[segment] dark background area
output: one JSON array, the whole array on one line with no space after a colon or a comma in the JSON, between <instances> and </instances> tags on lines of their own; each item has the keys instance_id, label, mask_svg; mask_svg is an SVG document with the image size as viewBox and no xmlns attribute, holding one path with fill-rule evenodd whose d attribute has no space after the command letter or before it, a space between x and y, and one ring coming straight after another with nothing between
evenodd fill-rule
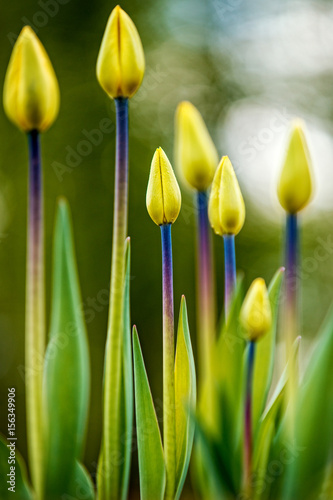
<instances>
[{"instance_id":1,"label":"dark background area","mask_svg":"<svg viewBox=\"0 0 333 500\"><path fill-rule=\"evenodd\" d=\"M237 238L237 267L244 272L246 286L258 275L268 280L283 261L283 236L284 214L277 202L275 187L291 117L301 116L306 122L316 181L316 192L313 202L302 215L302 241L303 261L299 270L302 278L304 354L317 332L333 297L333 248L324 244L333 242L333 97L333 2L317 1L175 0L140 1L126 0L121 5L135 21L144 45L147 67L143 85L130 104L130 180L129 233L132 239L132 321L138 328L154 398L162 399L161 263L159 230L149 218L145 205L145 195L151 159L156 147L162 146L173 163L174 114L178 101L190 99L203 114L220 154L228 154L234 165L246 200L247 214L245 226ZM68 198L72 211L83 307L90 310L88 326L92 374L91 406L85 463L93 472L100 446L102 372L108 308L98 303L99 292L109 289L115 137L114 130L104 134L100 145L92 145L90 154L76 158L76 167L68 161L67 154L78 149L87 132L99 127L102 120L108 116L114 124L114 106L96 82L95 64L106 21L115 4L106 1L94 2L82 0L52 1L17 0L0 5L0 78L3 82L14 39L27 22L35 28L53 63L61 89L61 109L56 123L42 138L45 191L47 284L47 303L50 303L52 234L57 196L63 195ZM7 387L16 386L18 447L26 457L24 383L17 368L24 363L24 319L27 177L27 139L8 120L0 106L0 429L5 432ZM193 341L195 346L195 212L192 208L192 193L182 185L183 204L181 213L173 228L175 297L177 317L181 294L186 294ZM223 247L221 239L214 236L219 311L223 301ZM134 464L131 487L134 498L138 489L138 475ZM62 176L59 172L59 164L71 167ZM318 248L325 257L318 261Z\"/></svg>"}]
</instances>

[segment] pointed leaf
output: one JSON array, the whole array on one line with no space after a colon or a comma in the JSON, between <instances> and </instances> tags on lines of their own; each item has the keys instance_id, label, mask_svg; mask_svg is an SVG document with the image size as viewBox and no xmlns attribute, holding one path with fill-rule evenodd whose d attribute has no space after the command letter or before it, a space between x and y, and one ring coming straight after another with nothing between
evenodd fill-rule
<instances>
[{"instance_id":1,"label":"pointed leaf","mask_svg":"<svg viewBox=\"0 0 333 500\"><path fill-rule=\"evenodd\" d=\"M163 500L166 481L166 475L163 451L160 432L148 380L138 336L135 326L133 332L134 375L135 385L135 397L136 419L138 448L139 464L140 486L141 500Z\"/></svg>"},{"instance_id":2,"label":"pointed leaf","mask_svg":"<svg viewBox=\"0 0 333 500\"><path fill-rule=\"evenodd\" d=\"M126 500L128 496L131 460L132 445L133 425L134 402L133 401L134 396L133 391L133 373L132 354L131 335L130 312L130 280L131 254L130 239L127 237L126 248L126 260L125 279L124 302L122 350L123 356L121 396L122 404L122 414L121 423L123 427L122 432L124 448L124 461L122 465L121 484L121 500Z\"/></svg>"},{"instance_id":3,"label":"pointed leaf","mask_svg":"<svg viewBox=\"0 0 333 500\"><path fill-rule=\"evenodd\" d=\"M272 312L272 326L269 332L257 342L255 362L253 378L253 399L252 408L253 430L256 432L260 417L265 407L267 397L271 384L274 365L274 361L276 337L276 331L280 291L284 269L282 268L277 271L272 280L269 287L269 295Z\"/></svg>"},{"instance_id":4,"label":"pointed leaf","mask_svg":"<svg viewBox=\"0 0 333 500\"><path fill-rule=\"evenodd\" d=\"M130 238L126 239L126 255L125 259L126 265L125 273L124 294L123 326L122 345L122 369L121 392L121 401L120 418L122 442L124 447L123 452L124 458L120 465L121 469L120 490L121 500L127 500L128 493L130 474L133 428L133 416L134 412L133 393L133 373L132 354L131 337L130 314L130 266L131 258ZM98 465L98 491L100 500L104 499L106 496L104 489L104 482L101 478L105 470L103 454L103 447L102 445Z\"/></svg>"},{"instance_id":5,"label":"pointed leaf","mask_svg":"<svg viewBox=\"0 0 333 500\"><path fill-rule=\"evenodd\" d=\"M73 476L71 482L69 486L69 493L63 494L62 493L61 500L75 500L79 499L86 500L95 500L95 495L94 486L92 482L91 478L88 472L84 466L80 463L76 462Z\"/></svg>"},{"instance_id":6,"label":"pointed leaf","mask_svg":"<svg viewBox=\"0 0 333 500\"><path fill-rule=\"evenodd\" d=\"M47 431L46 440L46 490L48 498L57 498L62 494L67 492L75 468L76 460L82 455L87 420L89 397L89 384L90 374L87 335L81 307L82 302L80 293L68 204L65 200L61 200L58 205L55 231L53 263L53 290L51 316L50 337L45 358L45 374L44 387L46 427Z\"/></svg>"},{"instance_id":7,"label":"pointed leaf","mask_svg":"<svg viewBox=\"0 0 333 500\"><path fill-rule=\"evenodd\" d=\"M296 405L295 438L296 438L294 460L288 466L284 499L289 500L297 498L305 498L309 500L315 500L319 498L323 485L329 458L332 451L333 433L333 362L333 311L331 311L316 348L312 356L300 390Z\"/></svg>"},{"instance_id":8,"label":"pointed leaf","mask_svg":"<svg viewBox=\"0 0 333 500\"><path fill-rule=\"evenodd\" d=\"M180 311L177 338L177 343L175 363L175 402L176 424L176 492L175 499L178 500L181 494L188 470L191 454L194 436L195 424L189 413L189 408L195 409L196 401L196 375L188 322L187 311L185 297L182 297Z\"/></svg>"},{"instance_id":9,"label":"pointed leaf","mask_svg":"<svg viewBox=\"0 0 333 500\"><path fill-rule=\"evenodd\" d=\"M0 435L0 496L1 500L32 500L34 498L28 483L26 468L23 459L17 450L15 450L15 460L10 455L10 450L7 446L10 444L4 436ZM14 487L10 483L10 477L11 467L14 467L15 481L14 491L9 489Z\"/></svg>"}]
</instances>

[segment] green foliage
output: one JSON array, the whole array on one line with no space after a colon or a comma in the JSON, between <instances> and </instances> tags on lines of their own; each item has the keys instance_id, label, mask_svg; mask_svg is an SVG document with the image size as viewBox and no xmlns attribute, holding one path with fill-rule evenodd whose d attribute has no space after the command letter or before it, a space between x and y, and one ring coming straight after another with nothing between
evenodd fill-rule
<instances>
[{"instance_id":1,"label":"green foliage","mask_svg":"<svg viewBox=\"0 0 333 500\"><path fill-rule=\"evenodd\" d=\"M306 500L314 500L318 499L323 488L328 462L332 452L333 434L333 334L333 310L329 315L322 332L318 339L318 344L309 362L308 368L298 394L294 426L295 430L295 440L294 447L296 451L293 462L287 464L286 481L284 492L284 499L289 500L296 498L306 498Z\"/></svg>"},{"instance_id":2,"label":"green foliage","mask_svg":"<svg viewBox=\"0 0 333 500\"><path fill-rule=\"evenodd\" d=\"M252 413L253 429L255 432L261 415L264 410L268 394L272 380L274 364L276 338L277 318L281 284L283 276L283 270L279 269L276 273L271 282L269 288L269 295L273 318L271 330L257 342L256 350L256 354L253 383L253 404Z\"/></svg>"},{"instance_id":3,"label":"green foliage","mask_svg":"<svg viewBox=\"0 0 333 500\"><path fill-rule=\"evenodd\" d=\"M175 499L178 500L181 494L188 470L191 454L193 442L195 426L194 420L191 418L189 410L195 408L196 402L196 374L189 329L185 297L182 297L181 303L177 337L177 342L175 364L175 401L176 423L176 492Z\"/></svg>"},{"instance_id":4,"label":"green foliage","mask_svg":"<svg viewBox=\"0 0 333 500\"><path fill-rule=\"evenodd\" d=\"M9 443L4 436L0 434L0 496L1 500L33 500L33 496L28 482L26 468L23 460L17 449L15 453L15 464L8 463L10 452L8 446ZM10 480L9 475L11 465L15 467L15 492L8 490L12 486L7 482Z\"/></svg>"},{"instance_id":5,"label":"green foliage","mask_svg":"<svg viewBox=\"0 0 333 500\"><path fill-rule=\"evenodd\" d=\"M136 329L134 327L133 338L134 368L135 387L136 419L139 460L140 488L142 500L164 499L166 479L166 470L160 432L142 354ZM181 300L177 337L177 342L175 362L175 412L176 434L176 483L175 500L180 498L188 470L193 444L195 423L190 413L195 410L196 400L196 375L189 329L185 296Z\"/></svg>"},{"instance_id":6,"label":"green foliage","mask_svg":"<svg viewBox=\"0 0 333 500\"><path fill-rule=\"evenodd\" d=\"M80 294L68 204L62 199L58 205L54 242L53 292L52 297L51 322L49 341L45 357L45 377L44 381L45 415L46 473L45 490L48 499L57 499L68 492L76 466L76 461L82 456L88 412L90 372L87 337L81 306L82 302Z\"/></svg>"},{"instance_id":7,"label":"green foliage","mask_svg":"<svg viewBox=\"0 0 333 500\"><path fill-rule=\"evenodd\" d=\"M166 482L166 474L163 451L160 432L148 380L138 336L135 326L133 332L133 343L134 365L136 421L139 462L140 486L141 500L163 500Z\"/></svg>"},{"instance_id":8,"label":"green foliage","mask_svg":"<svg viewBox=\"0 0 333 500\"><path fill-rule=\"evenodd\" d=\"M124 295L123 323L122 342L122 351L121 392L120 396L121 400L120 421L121 426L120 431L121 441L123 445L123 456L120 462L121 471L120 478L120 500L126 500L128 493L130 473L132 445L133 423L134 404L133 403L133 372L130 315L130 281L131 255L130 238L126 239L126 254L125 258L126 266L125 272ZM102 444L98 467L99 482L98 480L98 492L100 500L106 498L106 494L103 488L105 483L102 479L102 477L106 470L104 461L103 446Z\"/></svg>"}]
</instances>

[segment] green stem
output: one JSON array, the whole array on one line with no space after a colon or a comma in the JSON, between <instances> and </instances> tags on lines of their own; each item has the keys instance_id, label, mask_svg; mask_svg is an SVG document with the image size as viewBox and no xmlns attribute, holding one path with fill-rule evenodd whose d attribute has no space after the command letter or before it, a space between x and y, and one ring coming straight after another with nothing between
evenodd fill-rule
<instances>
[{"instance_id":1,"label":"green stem","mask_svg":"<svg viewBox=\"0 0 333 500\"><path fill-rule=\"evenodd\" d=\"M244 427L244 476L245 490L250 496L251 492L252 457L253 450L252 437L252 400L253 376L255 356L255 342L251 341L249 344L247 367L247 376L246 385L245 404Z\"/></svg>"},{"instance_id":2,"label":"green stem","mask_svg":"<svg viewBox=\"0 0 333 500\"><path fill-rule=\"evenodd\" d=\"M165 500L173 500L175 491L176 455L175 403L175 393L174 370L175 355L174 338L174 316L173 293L173 273L172 252L171 229L171 224L161 225L162 255L162 261L163 269L162 273L163 281L163 436L167 478Z\"/></svg>"},{"instance_id":3,"label":"green stem","mask_svg":"<svg viewBox=\"0 0 333 500\"><path fill-rule=\"evenodd\" d=\"M197 308L199 360L200 389L201 391L207 379L210 380L211 366L211 352L215 337L215 293L211 236L211 231L208 219L207 207L208 203L208 196L207 192L196 192L197 208Z\"/></svg>"},{"instance_id":4,"label":"green stem","mask_svg":"<svg viewBox=\"0 0 333 500\"><path fill-rule=\"evenodd\" d=\"M117 124L116 149L116 158L114 200L113 233L109 316L106 349L104 387L103 451L102 489L107 500L120 500L120 466L123 450L120 433L121 429L120 401L121 389L121 364L123 317L124 287L125 271L125 255L127 231L128 203L128 100L120 98L115 100Z\"/></svg>"},{"instance_id":5,"label":"green stem","mask_svg":"<svg viewBox=\"0 0 333 500\"><path fill-rule=\"evenodd\" d=\"M29 460L31 471L32 483L38 500L43 499L43 417L42 394L43 364L45 349L45 303L44 264L44 232L43 209L43 191L39 133L35 130L28 134L29 160L29 176L27 248L26 287L26 305L25 350L27 434Z\"/></svg>"}]
</instances>

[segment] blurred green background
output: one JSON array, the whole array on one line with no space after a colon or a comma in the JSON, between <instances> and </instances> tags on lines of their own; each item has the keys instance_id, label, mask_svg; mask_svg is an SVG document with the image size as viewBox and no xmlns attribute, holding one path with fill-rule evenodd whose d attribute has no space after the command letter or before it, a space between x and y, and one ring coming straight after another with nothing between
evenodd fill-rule
<instances>
[{"instance_id":1,"label":"blurred green background","mask_svg":"<svg viewBox=\"0 0 333 500\"><path fill-rule=\"evenodd\" d=\"M154 397L161 412L162 387L161 284L160 234L146 213L145 194L151 158L156 147L161 145L173 160L174 113L179 100L190 99L203 114L220 154L228 154L233 162L246 199L247 215L245 227L237 238L237 265L245 274L246 286L259 274L268 280L283 261L283 233L284 215L277 202L275 188L291 117L300 116L306 121L310 149L313 155L316 190L314 200L302 216L303 261L298 271L302 279L304 353L323 319L333 296L333 91L333 3L328 1L202 0L125 0L121 5L136 22L145 49L147 68L143 85L130 104L130 198L129 233L132 239L132 321L138 328ZM85 464L94 473L99 450L101 429L101 388L107 317L105 298L109 287L115 141L114 129L104 134L102 142L81 153L80 142L106 118L114 119L114 106L100 88L95 77L95 64L106 21L115 4L106 1L68 0L17 0L0 6L0 80L3 81L13 42L24 24L31 24L48 51L59 79L62 101L58 121L42 138L45 186L47 283L48 305L50 300L52 232L57 197L65 194L71 205L82 294L82 307L86 314L91 352L92 381L91 406ZM27 161L26 139L8 120L0 107L0 429L5 432L7 388L16 386L18 447L26 457L24 384L20 374L24 359L24 323ZM184 185L182 212L173 229L176 315L182 292L187 296L193 341L195 346L195 211L192 207L192 194ZM223 248L221 238L214 237L219 310L223 301ZM135 499L138 489L136 455L134 451L131 494Z\"/></svg>"}]
</instances>

